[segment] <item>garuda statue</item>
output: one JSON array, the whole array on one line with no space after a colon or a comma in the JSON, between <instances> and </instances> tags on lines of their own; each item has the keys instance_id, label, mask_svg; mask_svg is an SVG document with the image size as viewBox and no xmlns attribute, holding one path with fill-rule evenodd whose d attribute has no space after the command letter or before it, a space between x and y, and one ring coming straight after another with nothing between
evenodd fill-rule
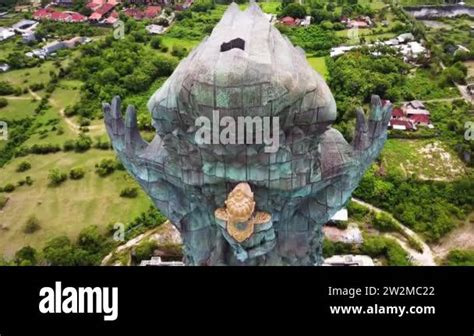
<instances>
[{"instance_id":1,"label":"garuda statue","mask_svg":"<svg viewBox=\"0 0 474 336\"><path fill-rule=\"evenodd\" d=\"M181 233L185 247L185 262L189 265L318 265L322 263L322 226L346 204L368 166L378 155L386 139L386 129L391 113L391 105L374 95L368 121L361 109L357 110L353 142L349 145L340 133L330 125L336 120L336 106L334 98L322 77L309 66L302 49L295 46L272 25L266 16L254 2L244 12L232 3L210 35L183 60L163 85L149 100L148 107L152 114L156 135L150 144L140 137L134 106L128 106L124 120L121 114L120 99L116 96L110 104L104 104L105 123L114 148L125 167L152 199L157 208L170 219ZM245 118L247 123L242 129L230 128L221 143L197 136L210 127L203 120L215 120L217 111L222 119L212 130L230 123L229 119ZM232 141L232 134L252 128L250 124L266 118L273 120L265 127L273 130L273 149L268 151L268 142L258 141L258 134L248 133L246 141Z\"/></svg>"}]
</instances>

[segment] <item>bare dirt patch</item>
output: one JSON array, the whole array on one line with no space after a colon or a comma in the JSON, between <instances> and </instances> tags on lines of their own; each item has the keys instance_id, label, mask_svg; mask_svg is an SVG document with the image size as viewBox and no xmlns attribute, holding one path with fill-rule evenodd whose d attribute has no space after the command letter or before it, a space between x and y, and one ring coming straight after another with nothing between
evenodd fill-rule
<instances>
[{"instance_id":1,"label":"bare dirt patch","mask_svg":"<svg viewBox=\"0 0 474 336\"><path fill-rule=\"evenodd\" d=\"M441 241L437 244L432 246L432 250L434 254L437 258L442 259L452 250L457 249L474 249L474 213L471 213L463 225L449 233L448 235L441 239Z\"/></svg>"}]
</instances>

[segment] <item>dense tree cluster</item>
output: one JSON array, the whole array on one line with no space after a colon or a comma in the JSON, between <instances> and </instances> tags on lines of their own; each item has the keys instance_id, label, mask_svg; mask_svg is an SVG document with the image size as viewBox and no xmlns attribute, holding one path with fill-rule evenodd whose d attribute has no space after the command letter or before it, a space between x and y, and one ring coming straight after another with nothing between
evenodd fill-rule
<instances>
[{"instance_id":1,"label":"dense tree cluster","mask_svg":"<svg viewBox=\"0 0 474 336\"><path fill-rule=\"evenodd\" d=\"M170 75L177 63L175 59L157 53L146 47L141 43L135 42L133 36L120 40L116 40L109 36L102 42L85 46L83 50L83 57L79 58L75 67L71 72L71 77L85 82L82 89L80 102L71 110L67 112L71 115L76 114L84 117L91 118L97 115L100 111L100 107L102 102L111 100L113 96L118 95L124 98L147 90L154 81L161 77Z\"/></svg>"},{"instance_id":2,"label":"dense tree cluster","mask_svg":"<svg viewBox=\"0 0 474 336\"><path fill-rule=\"evenodd\" d=\"M312 52L318 55L328 55L331 48L337 45L341 42L341 38L336 36L333 31L328 31L317 25L311 25L305 28L295 27L291 28L283 25L278 25L278 29L283 33L289 37L294 44L303 48L307 52Z\"/></svg>"}]
</instances>

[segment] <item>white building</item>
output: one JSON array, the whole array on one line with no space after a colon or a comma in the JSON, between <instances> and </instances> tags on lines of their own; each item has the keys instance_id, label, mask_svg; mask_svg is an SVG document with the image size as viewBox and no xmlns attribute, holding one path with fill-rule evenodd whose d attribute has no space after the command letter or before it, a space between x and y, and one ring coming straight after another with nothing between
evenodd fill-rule
<instances>
[{"instance_id":1,"label":"white building","mask_svg":"<svg viewBox=\"0 0 474 336\"><path fill-rule=\"evenodd\" d=\"M0 70L1 72L5 72L9 70L10 68L11 67L7 64L5 63L1 63L3 64L0 64Z\"/></svg>"},{"instance_id":2,"label":"white building","mask_svg":"<svg viewBox=\"0 0 474 336\"><path fill-rule=\"evenodd\" d=\"M10 29L0 27L0 41L6 40L14 36L15 35L14 31L13 31Z\"/></svg>"},{"instance_id":3,"label":"white building","mask_svg":"<svg viewBox=\"0 0 474 336\"><path fill-rule=\"evenodd\" d=\"M323 265L324 266L374 266L374 262L370 256L362 255L335 255L325 259Z\"/></svg>"},{"instance_id":4,"label":"white building","mask_svg":"<svg viewBox=\"0 0 474 336\"><path fill-rule=\"evenodd\" d=\"M150 34L162 34L165 30L165 28L163 26L154 24L152 24L145 27L146 31Z\"/></svg>"},{"instance_id":5,"label":"white building","mask_svg":"<svg viewBox=\"0 0 474 336\"><path fill-rule=\"evenodd\" d=\"M142 260L140 264L140 266L185 266L183 262L175 261L167 261L169 262L162 261L161 257L153 257L149 260Z\"/></svg>"},{"instance_id":6,"label":"white building","mask_svg":"<svg viewBox=\"0 0 474 336\"><path fill-rule=\"evenodd\" d=\"M15 24L11 27L13 30L18 32L21 33L31 32L34 31L39 23L39 22L32 20L28 20L24 19Z\"/></svg>"}]
</instances>

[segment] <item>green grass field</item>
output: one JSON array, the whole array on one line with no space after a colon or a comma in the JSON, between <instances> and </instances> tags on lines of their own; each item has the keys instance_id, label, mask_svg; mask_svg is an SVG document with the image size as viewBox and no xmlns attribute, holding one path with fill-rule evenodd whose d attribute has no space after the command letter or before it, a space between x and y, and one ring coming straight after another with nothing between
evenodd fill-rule
<instances>
[{"instance_id":1,"label":"green grass field","mask_svg":"<svg viewBox=\"0 0 474 336\"><path fill-rule=\"evenodd\" d=\"M52 61L46 61L38 67L29 68L14 70L9 71L4 73L0 73L0 81L7 81L16 86L20 86L22 88L28 87L29 85L37 83L44 83L45 85L49 82L50 78L50 72L52 71L57 72L57 68Z\"/></svg>"},{"instance_id":2,"label":"green grass field","mask_svg":"<svg viewBox=\"0 0 474 336\"><path fill-rule=\"evenodd\" d=\"M162 38L162 45L167 47L169 49L168 53L170 53L173 46L177 46L186 48L188 51L192 49L200 43L200 41L191 40L176 38L171 37L164 35Z\"/></svg>"},{"instance_id":3,"label":"green grass field","mask_svg":"<svg viewBox=\"0 0 474 336\"><path fill-rule=\"evenodd\" d=\"M6 107L0 108L0 120L15 120L22 119L29 116L33 115L35 109L40 102L32 102L33 97L29 95L23 95L18 97L7 97L8 104Z\"/></svg>"},{"instance_id":4,"label":"green grass field","mask_svg":"<svg viewBox=\"0 0 474 336\"><path fill-rule=\"evenodd\" d=\"M127 223L149 207L150 202L145 194L141 190L137 199L128 199L119 197L120 192L124 187L137 185L125 172L117 171L109 177L101 178L94 172L94 166L104 158L114 158L115 154L111 151L91 150L82 154L62 152L48 155L32 155L22 158L17 158L0 170L0 185L15 183L29 175L34 181L34 185L19 187L12 193L6 194L10 199L4 209L0 213L0 225L8 228L0 231L0 253L8 257L13 255L15 251L28 244L40 249L50 239L56 236L65 234L72 238L76 237L83 228L90 225L97 225L103 229L109 224L118 222ZM58 187L49 187L47 177L50 170L55 168L68 173L70 169L76 167L83 167L86 171L85 177L80 181L68 180ZM33 234L26 234L21 230L28 218L33 215L41 222L41 229ZM17 165L23 161L31 162L32 168L26 172L20 173L15 172Z\"/></svg>"},{"instance_id":5,"label":"green grass field","mask_svg":"<svg viewBox=\"0 0 474 336\"><path fill-rule=\"evenodd\" d=\"M258 4L265 13L276 14L280 13L279 12L279 9L281 5L281 2L275 1L266 1L264 2L258 2ZM239 5L240 9L244 9L248 7L248 3L244 3L246 4L241 4Z\"/></svg>"},{"instance_id":6,"label":"green grass field","mask_svg":"<svg viewBox=\"0 0 474 336\"><path fill-rule=\"evenodd\" d=\"M326 79L327 79L329 73L326 64L325 57L308 57L307 59L309 64L320 74Z\"/></svg>"}]
</instances>

